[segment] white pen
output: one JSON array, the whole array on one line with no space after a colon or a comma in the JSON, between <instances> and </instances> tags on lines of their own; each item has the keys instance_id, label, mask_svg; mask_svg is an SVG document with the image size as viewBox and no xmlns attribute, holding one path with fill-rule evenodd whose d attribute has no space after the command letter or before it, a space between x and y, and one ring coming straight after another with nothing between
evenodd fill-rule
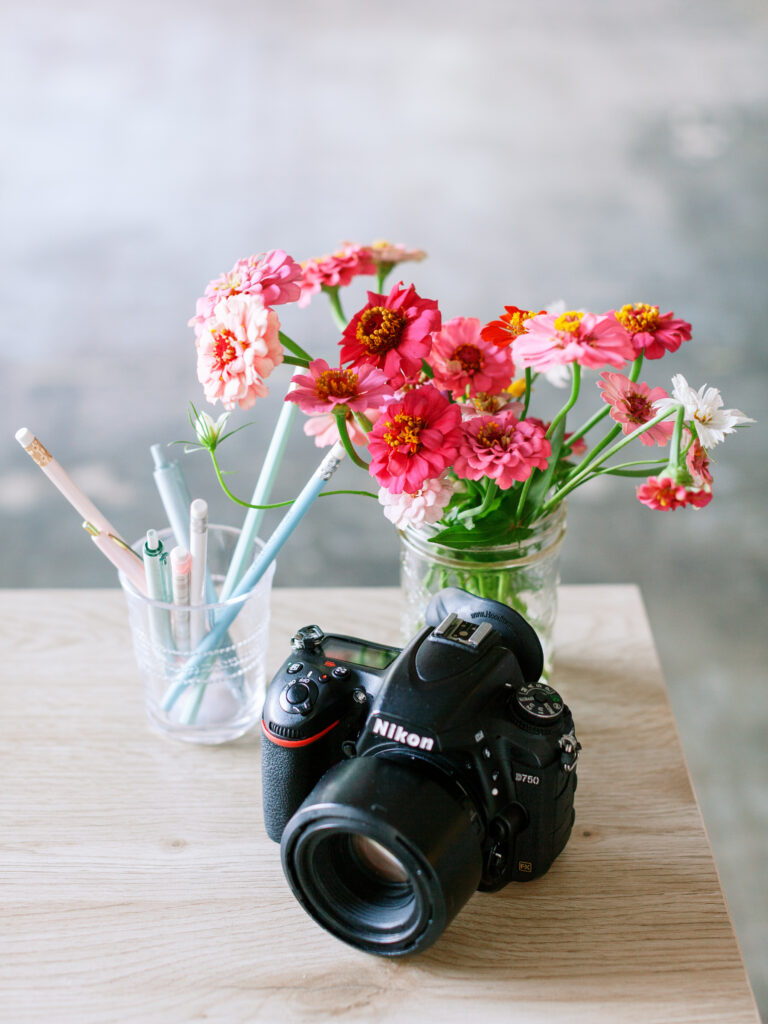
<instances>
[{"instance_id":1,"label":"white pen","mask_svg":"<svg viewBox=\"0 0 768 1024\"><path fill-rule=\"evenodd\" d=\"M190 585L191 555L184 547L177 546L172 549L170 555L172 594L174 607L173 614L174 631L177 648L181 651L188 652L190 645L190 616L189 607Z\"/></svg>"},{"instance_id":2,"label":"white pen","mask_svg":"<svg viewBox=\"0 0 768 1024\"><path fill-rule=\"evenodd\" d=\"M205 631L204 613L194 611L195 606L205 604L205 581L207 554L207 528L208 506L206 500L198 498L192 501L190 507L190 541L191 567L189 603L193 610L191 617L191 638L193 647L199 643Z\"/></svg>"}]
</instances>

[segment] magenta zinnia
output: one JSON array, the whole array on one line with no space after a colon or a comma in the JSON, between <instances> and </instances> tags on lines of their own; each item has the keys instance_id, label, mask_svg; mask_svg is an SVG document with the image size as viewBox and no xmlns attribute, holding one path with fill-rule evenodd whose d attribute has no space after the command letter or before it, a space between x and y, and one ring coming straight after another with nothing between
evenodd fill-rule
<instances>
[{"instance_id":1,"label":"magenta zinnia","mask_svg":"<svg viewBox=\"0 0 768 1024\"><path fill-rule=\"evenodd\" d=\"M691 324L674 316L672 312L660 315L658 306L654 306L644 303L627 304L612 313L616 320L626 331L636 356L642 353L649 359L659 359L666 353L676 351L684 341L691 340Z\"/></svg>"},{"instance_id":2,"label":"magenta zinnia","mask_svg":"<svg viewBox=\"0 0 768 1024\"><path fill-rule=\"evenodd\" d=\"M440 389L450 391L455 399L462 399L467 394L472 399L478 395L497 395L509 386L514 374L514 366L509 348L501 348L483 339L481 335L481 322L475 318L457 317L444 324L439 332L433 334L430 364L434 373L433 383Z\"/></svg>"},{"instance_id":3,"label":"magenta zinnia","mask_svg":"<svg viewBox=\"0 0 768 1024\"><path fill-rule=\"evenodd\" d=\"M369 435L370 472L382 486L394 494L405 491L414 494L420 490L427 479L438 477L454 461L461 436L460 424L461 416L459 407L453 404L432 385L428 384L407 392L401 401L388 404Z\"/></svg>"},{"instance_id":4,"label":"magenta zinnia","mask_svg":"<svg viewBox=\"0 0 768 1024\"><path fill-rule=\"evenodd\" d=\"M532 420L518 420L513 412L505 411L498 415L479 416L463 422L459 452L454 464L454 469L458 477L477 481L485 477L493 478L501 489L506 490L516 482L526 480L536 468L544 470L551 452L550 442L546 439L544 427L540 422Z\"/></svg>"},{"instance_id":5,"label":"magenta zinnia","mask_svg":"<svg viewBox=\"0 0 768 1024\"><path fill-rule=\"evenodd\" d=\"M698 508L706 506L712 499L711 488L707 482L701 486L686 487L683 483L675 481L670 475L663 474L659 477L650 476L644 484L640 485L636 490L637 497L640 502L655 510L673 510L690 505Z\"/></svg>"},{"instance_id":6,"label":"magenta zinnia","mask_svg":"<svg viewBox=\"0 0 768 1024\"><path fill-rule=\"evenodd\" d=\"M352 318L344 332L341 344L341 363L351 362L353 366L372 364L382 369L393 388L398 388L419 373L431 347L431 333L441 328L441 315L436 301L420 298L412 285L405 289L401 282L393 287L388 296L368 292L368 304Z\"/></svg>"},{"instance_id":7,"label":"magenta zinnia","mask_svg":"<svg viewBox=\"0 0 768 1024\"><path fill-rule=\"evenodd\" d=\"M354 369L332 368L324 359L316 359L309 364L309 374L297 374L291 379L296 386L286 397L286 401L296 402L303 412L311 415L333 411L339 406L344 406L352 411L364 412L368 407L377 407L393 396L383 372L370 365L362 365Z\"/></svg>"},{"instance_id":8,"label":"magenta zinnia","mask_svg":"<svg viewBox=\"0 0 768 1024\"><path fill-rule=\"evenodd\" d=\"M634 382L623 374L606 371L602 374L597 386L602 390L602 397L610 406L610 417L622 425L623 434L629 434L658 415L658 410L654 408L654 402L669 397L662 387L651 388L646 383ZM672 422L662 422L650 428L638 437L644 445L667 444L675 427Z\"/></svg>"}]
</instances>

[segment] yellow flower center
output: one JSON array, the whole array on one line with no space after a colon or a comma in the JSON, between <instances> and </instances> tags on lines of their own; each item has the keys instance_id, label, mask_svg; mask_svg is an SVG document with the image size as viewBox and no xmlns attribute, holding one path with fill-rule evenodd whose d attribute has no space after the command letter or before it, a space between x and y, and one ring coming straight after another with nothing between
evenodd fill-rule
<instances>
[{"instance_id":1,"label":"yellow flower center","mask_svg":"<svg viewBox=\"0 0 768 1024\"><path fill-rule=\"evenodd\" d=\"M397 347L407 320L401 313L383 306L377 306L365 310L361 316L356 329L356 338L367 352L372 355L378 355Z\"/></svg>"},{"instance_id":2,"label":"yellow flower center","mask_svg":"<svg viewBox=\"0 0 768 1024\"><path fill-rule=\"evenodd\" d=\"M659 313L659 306L652 306L644 303L626 304L616 313L616 318L629 333L633 335L639 333L655 331L658 325Z\"/></svg>"},{"instance_id":3,"label":"yellow flower center","mask_svg":"<svg viewBox=\"0 0 768 1024\"><path fill-rule=\"evenodd\" d=\"M383 437L386 443L393 449L407 446L410 450L411 454L415 454L421 446L420 437L420 432L426 423L422 417L415 417L403 412L395 414L393 419L387 420Z\"/></svg>"},{"instance_id":4,"label":"yellow flower center","mask_svg":"<svg viewBox=\"0 0 768 1024\"><path fill-rule=\"evenodd\" d=\"M529 310L515 309L502 314L501 319L507 326L507 330L513 337L517 337L526 332L526 321L530 319L536 314Z\"/></svg>"},{"instance_id":5,"label":"yellow flower center","mask_svg":"<svg viewBox=\"0 0 768 1024\"><path fill-rule=\"evenodd\" d=\"M557 331L572 333L577 332L584 314L578 311L569 311L563 313L555 319L554 326Z\"/></svg>"},{"instance_id":6,"label":"yellow flower center","mask_svg":"<svg viewBox=\"0 0 768 1024\"><path fill-rule=\"evenodd\" d=\"M477 432L476 439L483 447L490 448L497 445L506 450L511 440L511 431L505 431L498 422L492 420L488 423L483 425Z\"/></svg>"},{"instance_id":7,"label":"yellow flower center","mask_svg":"<svg viewBox=\"0 0 768 1024\"><path fill-rule=\"evenodd\" d=\"M339 399L347 399L357 397L359 376L350 369L330 369L321 373L316 380L315 387L317 396L325 402L330 398Z\"/></svg>"}]
</instances>

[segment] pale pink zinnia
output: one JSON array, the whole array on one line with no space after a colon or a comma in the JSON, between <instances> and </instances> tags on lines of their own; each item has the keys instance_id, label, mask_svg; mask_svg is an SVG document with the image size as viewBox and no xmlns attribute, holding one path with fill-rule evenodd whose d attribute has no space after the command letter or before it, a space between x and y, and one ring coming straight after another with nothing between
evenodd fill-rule
<instances>
[{"instance_id":1,"label":"pale pink zinnia","mask_svg":"<svg viewBox=\"0 0 768 1024\"><path fill-rule=\"evenodd\" d=\"M329 447L340 440L336 416L332 413L311 415L306 418L303 429L306 436L314 438L314 442L317 447ZM354 416L348 415L346 419L346 424L348 436L354 445L362 446L367 445L368 435L358 424ZM364 414L371 423L375 423L380 415L380 411L376 409L367 409Z\"/></svg>"},{"instance_id":2,"label":"pale pink zinnia","mask_svg":"<svg viewBox=\"0 0 768 1024\"><path fill-rule=\"evenodd\" d=\"M197 373L207 399L211 404L220 399L226 409L233 409L236 405L245 410L269 392L263 381L284 358L279 338L279 322L276 312L265 307L257 295L235 295L219 301L197 340Z\"/></svg>"},{"instance_id":3,"label":"pale pink zinnia","mask_svg":"<svg viewBox=\"0 0 768 1024\"><path fill-rule=\"evenodd\" d=\"M585 368L600 369L607 365L622 367L627 360L634 358L634 351L628 335L613 315L599 316L590 312L568 311L558 315L551 313L539 314L526 321L526 331L513 340L512 347L515 364L542 372L561 364L577 363Z\"/></svg>"},{"instance_id":4,"label":"pale pink zinnia","mask_svg":"<svg viewBox=\"0 0 768 1024\"><path fill-rule=\"evenodd\" d=\"M461 410L430 383L405 393L401 401L391 403L386 407L369 435L368 446L371 456L369 471L381 485L394 494L406 491L413 494L419 491L427 479L437 477L454 461L461 436Z\"/></svg>"},{"instance_id":5,"label":"pale pink zinnia","mask_svg":"<svg viewBox=\"0 0 768 1024\"><path fill-rule=\"evenodd\" d=\"M319 292L323 286L328 287L346 286L356 277L362 275L375 275L377 268L369 247L363 246L345 241L335 253L305 261L302 265L301 295L298 302L300 308L308 305L313 295Z\"/></svg>"},{"instance_id":6,"label":"pale pink zinnia","mask_svg":"<svg viewBox=\"0 0 768 1024\"><path fill-rule=\"evenodd\" d=\"M644 303L627 304L610 313L626 331L636 356L642 353L649 359L658 359L667 353L676 351L684 341L690 340L692 331L691 324L674 316L672 312L660 315L658 306L654 306Z\"/></svg>"},{"instance_id":7,"label":"pale pink zinnia","mask_svg":"<svg viewBox=\"0 0 768 1024\"><path fill-rule=\"evenodd\" d=\"M463 423L459 452L453 467L457 477L473 480L489 477L495 480L500 488L506 490L516 482L526 480L536 468L546 469L551 450L550 442L546 439L544 427L540 422L529 419L519 421L513 412L505 411L497 415L478 416Z\"/></svg>"},{"instance_id":8,"label":"pale pink zinnia","mask_svg":"<svg viewBox=\"0 0 768 1024\"><path fill-rule=\"evenodd\" d=\"M429 361L434 373L433 383L442 390L449 390L457 400L468 394L471 399L479 394L497 395L509 386L514 375L514 366L511 352L508 347L502 348L482 339L482 323L476 318L457 317L444 324L439 332L433 334Z\"/></svg>"},{"instance_id":9,"label":"pale pink zinnia","mask_svg":"<svg viewBox=\"0 0 768 1024\"><path fill-rule=\"evenodd\" d=\"M434 524L440 519L455 490L455 482L445 473L438 478L426 480L418 492L412 494L404 491L396 495L382 487L379 491L378 499L383 508L384 516L399 529L404 529L408 526L418 528L426 524Z\"/></svg>"},{"instance_id":10,"label":"pale pink zinnia","mask_svg":"<svg viewBox=\"0 0 768 1024\"><path fill-rule=\"evenodd\" d=\"M203 296L197 300L195 316L190 319L189 326L194 327L197 336L201 333L207 320L211 317L219 300L238 294L258 295L266 307L295 301L299 298L302 275L301 266L282 250L272 250L268 252L238 260L232 269L209 283Z\"/></svg>"},{"instance_id":11,"label":"pale pink zinnia","mask_svg":"<svg viewBox=\"0 0 768 1024\"><path fill-rule=\"evenodd\" d=\"M659 412L654 407L654 402L669 397L662 387L650 388L648 384L640 382L633 382L623 374L607 371L601 375L598 385L602 392L602 397L610 406L610 417L621 424L623 433L627 435L656 416ZM674 429L673 422L662 422L643 432L639 437L642 444L649 445L656 443L663 445L667 443Z\"/></svg>"},{"instance_id":12,"label":"pale pink zinnia","mask_svg":"<svg viewBox=\"0 0 768 1024\"><path fill-rule=\"evenodd\" d=\"M400 388L419 373L431 347L431 334L441 328L441 315L436 301L420 298L412 284L406 289L400 281L387 296L369 292L367 305L353 316L343 333L341 344L341 363L351 362L353 366L372 363L383 370L393 388Z\"/></svg>"},{"instance_id":13,"label":"pale pink zinnia","mask_svg":"<svg viewBox=\"0 0 768 1024\"><path fill-rule=\"evenodd\" d=\"M663 474L659 477L650 476L646 481L636 489L637 498L642 503L655 510L667 511L691 505L698 508L706 506L710 502L712 497L711 488L708 483L698 487L688 487L684 484L676 481L668 474Z\"/></svg>"},{"instance_id":14,"label":"pale pink zinnia","mask_svg":"<svg viewBox=\"0 0 768 1024\"><path fill-rule=\"evenodd\" d=\"M427 254L422 250L409 248L400 243L393 244L385 240L378 240L368 247L371 256L377 265L385 264L393 266L402 262L423 260Z\"/></svg>"},{"instance_id":15,"label":"pale pink zinnia","mask_svg":"<svg viewBox=\"0 0 768 1024\"><path fill-rule=\"evenodd\" d=\"M333 411L339 406L344 406L350 410L362 412L368 407L377 407L393 397L393 392L383 372L370 365L362 365L353 369L333 368L323 359L315 359L310 364L308 374L297 374L292 379L292 383L297 386L288 393L285 400L298 404L303 412L310 415Z\"/></svg>"}]
</instances>

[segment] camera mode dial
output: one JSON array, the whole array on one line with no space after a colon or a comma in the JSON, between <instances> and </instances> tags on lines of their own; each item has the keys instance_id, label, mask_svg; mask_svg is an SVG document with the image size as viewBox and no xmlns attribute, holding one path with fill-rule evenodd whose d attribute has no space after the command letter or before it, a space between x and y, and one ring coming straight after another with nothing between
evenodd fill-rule
<instances>
[{"instance_id":1,"label":"camera mode dial","mask_svg":"<svg viewBox=\"0 0 768 1024\"><path fill-rule=\"evenodd\" d=\"M279 700L281 708L288 713L306 715L311 711L318 696L318 688L310 677L302 677L297 680L291 681L281 691Z\"/></svg>"},{"instance_id":2,"label":"camera mode dial","mask_svg":"<svg viewBox=\"0 0 768 1024\"><path fill-rule=\"evenodd\" d=\"M562 717L564 706L561 696L552 687L542 682L528 684L516 691L515 698L517 707L528 720L541 724L547 724L558 720Z\"/></svg>"}]
</instances>

